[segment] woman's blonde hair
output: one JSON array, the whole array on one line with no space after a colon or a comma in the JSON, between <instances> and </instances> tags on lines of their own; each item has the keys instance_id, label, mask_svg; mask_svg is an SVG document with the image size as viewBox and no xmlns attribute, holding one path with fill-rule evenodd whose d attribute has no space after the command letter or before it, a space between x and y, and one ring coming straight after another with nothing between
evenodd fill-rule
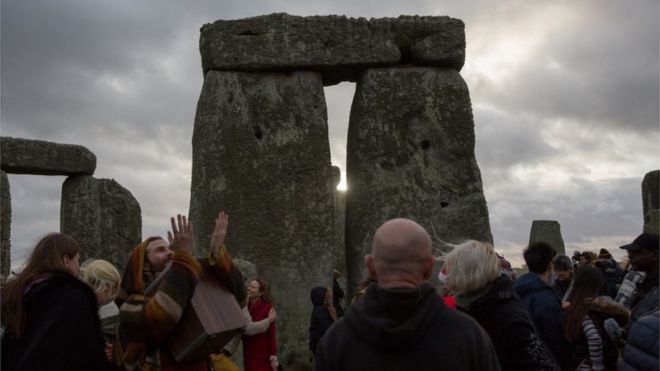
<instances>
[{"instance_id":1,"label":"woman's blonde hair","mask_svg":"<svg viewBox=\"0 0 660 371\"><path fill-rule=\"evenodd\" d=\"M114 299L117 294L121 277L117 269L109 262L105 260L97 259L96 260L86 261L81 267L81 279L90 286L91 286L95 293L100 293L104 291L107 291L111 299Z\"/></svg>"},{"instance_id":2,"label":"woman's blonde hair","mask_svg":"<svg viewBox=\"0 0 660 371\"><path fill-rule=\"evenodd\" d=\"M500 273L500 261L491 244L473 240L469 240L454 246L451 252L445 255L443 268L447 269L446 287L450 289L455 295L466 295L477 291L497 278Z\"/></svg>"}]
</instances>

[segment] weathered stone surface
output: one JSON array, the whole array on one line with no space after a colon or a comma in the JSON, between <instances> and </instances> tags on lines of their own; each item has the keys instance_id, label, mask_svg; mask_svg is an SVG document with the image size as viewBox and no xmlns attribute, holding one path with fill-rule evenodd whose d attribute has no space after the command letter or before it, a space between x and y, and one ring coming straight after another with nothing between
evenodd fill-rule
<instances>
[{"instance_id":1,"label":"weathered stone surface","mask_svg":"<svg viewBox=\"0 0 660 371\"><path fill-rule=\"evenodd\" d=\"M561 233L560 225L557 221L545 220L536 220L532 222L530 234L529 244L536 242L545 242L552 246L556 251L558 255L566 255L564 243Z\"/></svg>"},{"instance_id":2,"label":"weathered stone surface","mask_svg":"<svg viewBox=\"0 0 660 371\"><path fill-rule=\"evenodd\" d=\"M131 193L112 179L97 179L91 176L71 176L65 181L62 187L62 195L60 221L61 232L69 235L76 239L81 245L83 259L94 258L104 259L113 263L119 271L123 272L127 260L132 250L141 240L141 213L139 204Z\"/></svg>"},{"instance_id":3,"label":"weathered stone surface","mask_svg":"<svg viewBox=\"0 0 660 371\"><path fill-rule=\"evenodd\" d=\"M348 275L348 288L351 293L364 276L363 256L370 252L373 233L384 221L397 217L411 217L440 238L434 252L438 255L444 243L454 243L469 239L492 241L485 198L483 194L480 173L474 154L474 127L468 88L457 71L450 69L424 68L406 68L402 69L373 69L366 71L358 82L350 116L347 150L347 165L348 187L346 210L346 240Z\"/></svg>"},{"instance_id":4,"label":"weathered stone surface","mask_svg":"<svg viewBox=\"0 0 660 371\"><path fill-rule=\"evenodd\" d=\"M3 278L8 276L10 273L11 265L10 252L11 254L10 241L11 215L11 202L10 189L7 175L4 171L0 171L0 268L0 274Z\"/></svg>"},{"instance_id":5,"label":"weathered stone surface","mask_svg":"<svg viewBox=\"0 0 660 371\"><path fill-rule=\"evenodd\" d=\"M649 212L652 210L660 209L660 170L654 170L646 174L642 182L642 198L644 222L646 225L650 220Z\"/></svg>"},{"instance_id":6,"label":"weathered stone surface","mask_svg":"<svg viewBox=\"0 0 660 371\"><path fill-rule=\"evenodd\" d=\"M193 171L192 175L190 217L195 227L198 255L207 250L214 219L220 209L228 211L230 219L227 247L233 256L256 264L259 275L270 283L277 302L280 357L284 367L302 360L308 362L308 327L311 310L309 291L311 287L330 284L335 263L334 251L336 243L332 180L325 100L320 74L312 72L270 73L225 72L209 71L205 76L202 92L198 103L193 138Z\"/></svg>"},{"instance_id":7,"label":"weathered stone surface","mask_svg":"<svg viewBox=\"0 0 660 371\"><path fill-rule=\"evenodd\" d=\"M8 173L19 174L50 175L93 175L96 165L96 156L86 148L79 145L63 144L44 141L5 137L0 137L1 145L0 163L2 169Z\"/></svg>"},{"instance_id":8,"label":"weathered stone surface","mask_svg":"<svg viewBox=\"0 0 660 371\"><path fill-rule=\"evenodd\" d=\"M273 71L278 70L310 70L322 72L324 85L332 85L342 81L355 81L359 72L367 68L390 65L403 64L431 65L461 69L465 58L465 40L464 25L462 21L444 16L427 17L409 16L376 19L350 18L343 16L315 16L305 17L289 15L283 12L268 15L236 20L221 20L202 26L200 41L203 70Z\"/></svg>"},{"instance_id":9,"label":"weathered stone surface","mask_svg":"<svg viewBox=\"0 0 660 371\"><path fill-rule=\"evenodd\" d=\"M660 209L654 209L656 210L651 210L646 214L644 228L643 232L650 233L660 234Z\"/></svg>"}]
</instances>

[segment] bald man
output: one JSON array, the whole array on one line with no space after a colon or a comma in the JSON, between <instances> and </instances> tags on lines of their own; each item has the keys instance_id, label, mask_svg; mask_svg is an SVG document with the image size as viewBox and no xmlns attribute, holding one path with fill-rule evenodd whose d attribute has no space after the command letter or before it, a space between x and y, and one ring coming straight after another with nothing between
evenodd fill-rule
<instances>
[{"instance_id":1,"label":"bald man","mask_svg":"<svg viewBox=\"0 0 660 371\"><path fill-rule=\"evenodd\" d=\"M371 254L364 258L369 276L378 284L371 284L363 297L348 309L344 318L336 322L321 340L316 352L316 371L338 370L500 370L495 350L488 337L478 324L468 316L445 306L433 287L425 282L430 278L434 263L430 237L424 228L412 220L399 218L388 221L379 228L374 235Z\"/></svg>"}]
</instances>

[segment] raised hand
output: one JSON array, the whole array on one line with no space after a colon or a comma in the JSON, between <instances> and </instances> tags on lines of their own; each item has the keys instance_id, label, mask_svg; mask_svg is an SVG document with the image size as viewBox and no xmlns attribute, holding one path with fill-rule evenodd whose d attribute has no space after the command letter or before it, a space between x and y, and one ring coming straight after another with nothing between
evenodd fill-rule
<instances>
[{"instance_id":1,"label":"raised hand","mask_svg":"<svg viewBox=\"0 0 660 371\"><path fill-rule=\"evenodd\" d=\"M167 231L168 238L170 245L173 250L184 250L189 252L193 252L193 230L192 223L186 219L185 215L178 214L176 221L174 217L171 218L171 225L172 231Z\"/></svg>"},{"instance_id":2,"label":"raised hand","mask_svg":"<svg viewBox=\"0 0 660 371\"><path fill-rule=\"evenodd\" d=\"M210 250L213 252L224 243L225 237L227 233L228 226L229 220L229 216L224 211L220 211L218 215L215 220L215 227L212 236L211 235Z\"/></svg>"}]
</instances>

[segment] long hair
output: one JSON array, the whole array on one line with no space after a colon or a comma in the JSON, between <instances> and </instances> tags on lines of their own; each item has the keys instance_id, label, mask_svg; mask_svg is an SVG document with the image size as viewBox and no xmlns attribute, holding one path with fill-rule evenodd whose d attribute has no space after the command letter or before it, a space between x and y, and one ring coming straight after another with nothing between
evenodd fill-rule
<instances>
[{"instance_id":1,"label":"long hair","mask_svg":"<svg viewBox=\"0 0 660 371\"><path fill-rule=\"evenodd\" d=\"M588 313L589 305L585 300L594 298L598 296L602 290L603 280L601 272L596 268L592 266L581 266L576 273L573 282L573 287L567 299L570 304L567 313L565 324L565 334L567 339L572 343L577 339L582 331L582 323L584 315Z\"/></svg>"},{"instance_id":2,"label":"long hair","mask_svg":"<svg viewBox=\"0 0 660 371\"><path fill-rule=\"evenodd\" d=\"M466 295L477 291L497 278L500 274L500 262L499 258L490 244L473 240L469 240L455 246L453 250L444 257L444 263L443 268L447 268L446 286L457 295Z\"/></svg>"},{"instance_id":3,"label":"long hair","mask_svg":"<svg viewBox=\"0 0 660 371\"><path fill-rule=\"evenodd\" d=\"M253 280L257 282L258 282L260 286L261 299L267 303L271 303L272 304L274 303L274 299L271 293L270 288L270 287L266 281L260 278L257 278Z\"/></svg>"},{"instance_id":4,"label":"long hair","mask_svg":"<svg viewBox=\"0 0 660 371\"><path fill-rule=\"evenodd\" d=\"M70 273L62 260L65 256L72 260L79 252L80 246L77 241L66 235L58 233L51 233L41 238L35 246L23 270L14 278L7 281L2 288L1 297L1 307L2 323L6 329L17 337L21 337L26 323L26 315L23 305L23 299L25 287L40 276L45 274Z\"/></svg>"}]
</instances>

